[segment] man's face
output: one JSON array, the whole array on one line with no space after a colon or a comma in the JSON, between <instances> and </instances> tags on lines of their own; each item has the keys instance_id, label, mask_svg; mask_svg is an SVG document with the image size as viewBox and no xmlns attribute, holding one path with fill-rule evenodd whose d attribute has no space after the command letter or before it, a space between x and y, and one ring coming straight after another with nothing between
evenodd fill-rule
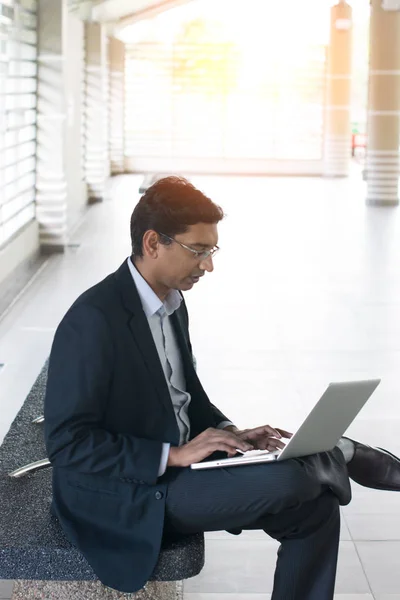
<instances>
[{"instance_id":1,"label":"man's face","mask_svg":"<svg viewBox=\"0 0 400 600\"><path fill-rule=\"evenodd\" d=\"M206 271L213 272L213 260L211 256L206 259L196 255L186 248L183 247L179 244L183 244L196 251L201 252L213 249L218 244L218 235L217 224L198 223L189 227L188 231L182 234L178 234L174 237L174 241L169 245L159 244L159 251L156 263L157 275L157 279L166 287L170 289L178 289L184 291L190 290L199 280L204 275Z\"/></svg>"}]
</instances>

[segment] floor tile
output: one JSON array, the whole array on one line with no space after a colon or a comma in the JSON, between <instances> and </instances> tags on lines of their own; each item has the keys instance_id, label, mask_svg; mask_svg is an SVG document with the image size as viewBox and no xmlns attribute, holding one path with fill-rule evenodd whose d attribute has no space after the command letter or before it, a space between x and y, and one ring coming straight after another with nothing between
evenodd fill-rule
<instances>
[{"instance_id":1,"label":"floor tile","mask_svg":"<svg viewBox=\"0 0 400 600\"><path fill-rule=\"evenodd\" d=\"M270 600L272 594L266 594L242 593L238 594L232 593L227 594L223 593L188 593L184 592L184 600Z\"/></svg>"},{"instance_id":2,"label":"floor tile","mask_svg":"<svg viewBox=\"0 0 400 600\"><path fill-rule=\"evenodd\" d=\"M7 599L11 598L13 586L13 581L4 580L0 580L0 599Z\"/></svg>"},{"instance_id":3,"label":"floor tile","mask_svg":"<svg viewBox=\"0 0 400 600\"><path fill-rule=\"evenodd\" d=\"M385 492L365 488L352 483L353 497L352 502L347 506L341 508L346 518L350 515L400 515L400 494L392 492Z\"/></svg>"},{"instance_id":4,"label":"floor tile","mask_svg":"<svg viewBox=\"0 0 400 600\"><path fill-rule=\"evenodd\" d=\"M381 542L378 541L374 542L356 542L356 547L372 591L375 596L387 594L399 594L400 586L400 542L394 541L389 541Z\"/></svg>"},{"instance_id":5,"label":"floor tile","mask_svg":"<svg viewBox=\"0 0 400 600\"><path fill-rule=\"evenodd\" d=\"M293 416L297 417L297 423L300 423L304 413L299 395L293 382L288 381L286 377L281 374L273 379L266 373L258 372L256 377L250 377L248 371L221 370L217 373L213 372L202 378L204 386L211 398L214 398L220 409L242 428L266 424L272 424L283 427L290 427L293 422ZM291 406L290 419L284 402L289 402ZM264 400L268 398L268 403Z\"/></svg>"},{"instance_id":6,"label":"floor tile","mask_svg":"<svg viewBox=\"0 0 400 600\"><path fill-rule=\"evenodd\" d=\"M354 545L352 542L345 541L340 543L336 584L335 590L337 594L364 594L371 593L370 587L364 573Z\"/></svg>"},{"instance_id":7,"label":"floor tile","mask_svg":"<svg viewBox=\"0 0 400 600\"><path fill-rule=\"evenodd\" d=\"M400 417L397 416L396 410L392 413L389 408L386 413L390 418L381 415L371 416L365 416L364 408L345 433L346 436L369 445L382 447L387 449L395 455L400 455L400 441L398 433L400 426ZM391 398L392 404L397 403L398 394L393 394ZM372 396L370 401L374 400Z\"/></svg>"},{"instance_id":8,"label":"floor tile","mask_svg":"<svg viewBox=\"0 0 400 600\"><path fill-rule=\"evenodd\" d=\"M214 539L206 542L206 564L201 574L185 583L185 592L220 593L271 593L272 589L273 576L276 560L277 543L264 541L253 539L235 544L230 541Z\"/></svg>"},{"instance_id":9,"label":"floor tile","mask_svg":"<svg viewBox=\"0 0 400 600\"><path fill-rule=\"evenodd\" d=\"M374 600L373 595L368 593L369 594L335 594L334 596L334 600Z\"/></svg>"},{"instance_id":10,"label":"floor tile","mask_svg":"<svg viewBox=\"0 0 400 600\"><path fill-rule=\"evenodd\" d=\"M184 600L271 600L271 594L250 594L242 593L238 594L212 593L184 593ZM335 594L334 600L374 600L372 594ZM388 596L386 597L377 597L376 600L400 600L400 596Z\"/></svg>"},{"instance_id":11,"label":"floor tile","mask_svg":"<svg viewBox=\"0 0 400 600\"><path fill-rule=\"evenodd\" d=\"M206 566L200 575L186 582L185 587L187 593L271 593L276 560L277 543L254 538L235 544L227 539L207 539L206 548ZM344 541L340 546L336 589L337 593L369 593L370 590L353 543Z\"/></svg>"},{"instance_id":12,"label":"floor tile","mask_svg":"<svg viewBox=\"0 0 400 600\"><path fill-rule=\"evenodd\" d=\"M347 525L351 535L351 538L355 541L372 540L395 540L400 541L400 514L377 514L363 515L351 514L346 517Z\"/></svg>"},{"instance_id":13,"label":"floor tile","mask_svg":"<svg viewBox=\"0 0 400 600\"><path fill-rule=\"evenodd\" d=\"M341 514L341 521L340 540L343 541L351 541L351 536L350 532L348 528L347 522L343 514Z\"/></svg>"}]
</instances>

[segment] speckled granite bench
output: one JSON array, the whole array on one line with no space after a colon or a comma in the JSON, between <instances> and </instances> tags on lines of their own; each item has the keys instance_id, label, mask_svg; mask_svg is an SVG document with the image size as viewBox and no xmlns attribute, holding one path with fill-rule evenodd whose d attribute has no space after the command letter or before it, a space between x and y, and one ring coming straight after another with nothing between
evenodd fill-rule
<instances>
[{"instance_id":1,"label":"speckled granite bench","mask_svg":"<svg viewBox=\"0 0 400 600\"><path fill-rule=\"evenodd\" d=\"M31 423L42 412L47 368L44 367L4 440L0 452L0 579L15 580L12 600L30 600L41 598L45 600L115 600L125 598L141 600L180 600L182 596L182 580L197 575L204 565L204 539L202 535L187 536L178 540L164 542L158 563L151 579L143 589L135 594L123 594L107 588L100 583L84 558L65 538L58 522L50 513L51 493L51 468L42 469L17 479L10 478L9 473L26 464L46 457L43 436L43 425Z\"/></svg>"}]
</instances>

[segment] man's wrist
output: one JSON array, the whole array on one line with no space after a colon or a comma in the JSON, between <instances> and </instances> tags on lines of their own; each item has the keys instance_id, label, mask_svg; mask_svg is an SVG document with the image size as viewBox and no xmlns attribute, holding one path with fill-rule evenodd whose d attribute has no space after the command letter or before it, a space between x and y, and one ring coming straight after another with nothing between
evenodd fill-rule
<instances>
[{"instance_id":1,"label":"man's wrist","mask_svg":"<svg viewBox=\"0 0 400 600\"><path fill-rule=\"evenodd\" d=\"M170 467L178 466L176 462L179 450L178 448L171 445L169 451L167 463L167 466Z\"/></svg>"},{"instance_id":2,"label":"man's wrist","mask_svg":"<svg viewBox=\"0 0 400 600\"><path fill-rule=\"evenodd\" d=\"M229 425L225 427L224 426L223 430L229 431L233 433L235 433L239 431L239 430L236 426L232 425Z\"/></svg>"}]
</instances>

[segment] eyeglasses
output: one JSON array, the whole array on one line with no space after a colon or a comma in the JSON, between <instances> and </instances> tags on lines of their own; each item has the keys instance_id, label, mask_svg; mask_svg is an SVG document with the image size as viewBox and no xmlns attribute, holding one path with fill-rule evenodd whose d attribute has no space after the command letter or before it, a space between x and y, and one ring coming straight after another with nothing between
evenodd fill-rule
<instances>
[{"instance_id":1,"label":"eyeglasses","mask_svg":"<svg viewBox=\"0 0 400 600\"><path fill-rule=\"evenodd\" d=\"M192 248L186 245L167 235L160 232L157 233L162 236L178 244L183 248L191 252L195 259L199 259L203 261L211 257L213 258L220 249L218 246L216 246L210 250L204 251L199 251Z\"/></svg>"}]
</instances>

